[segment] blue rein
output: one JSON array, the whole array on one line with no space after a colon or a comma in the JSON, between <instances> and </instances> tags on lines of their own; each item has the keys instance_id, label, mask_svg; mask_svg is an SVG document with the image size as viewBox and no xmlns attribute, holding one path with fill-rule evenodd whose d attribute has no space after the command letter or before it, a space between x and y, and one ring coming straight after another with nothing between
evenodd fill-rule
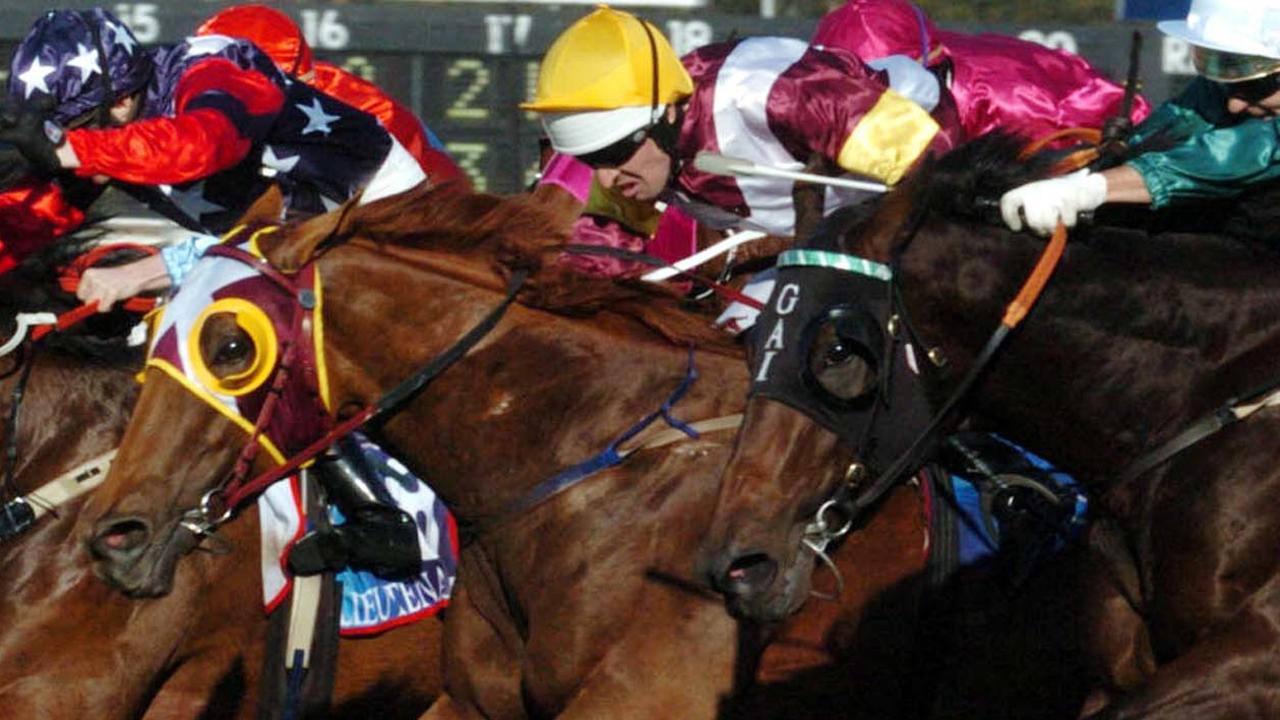
<instances>
[{"instance_id":1,"label":"blue rein","mask_svg":"<svg viewBox=\"0 0 1280 720\"><path fill-rule=\"evenodd\" d=\"M506 507L500 515L504 516L527 510L598 472L621 464L629 454L620 451L621 446L638 435L659 419L693 439L699 438L700 434L692 427L671 414L674 405L681 400L698 378L694 360L694 347L690 345L686 375L680 384L656 410L637 422L606 447L602 452L583 462L567 468L536 486L527 493Z\"/></svg>"}]
</instances>

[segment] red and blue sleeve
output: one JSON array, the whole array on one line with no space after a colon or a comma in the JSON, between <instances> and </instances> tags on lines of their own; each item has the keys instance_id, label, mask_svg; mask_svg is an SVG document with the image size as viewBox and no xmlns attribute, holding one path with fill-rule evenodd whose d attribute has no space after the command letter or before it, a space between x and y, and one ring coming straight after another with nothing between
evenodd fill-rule
<instances>
[{"instance_id":1,"label":"red and blue sleeve","mask_svg":"<svg viewBox=\"0 0 1280 720\"><path fill-rule=\"evenodd\" d=\"M175 116L141 119L119 128L73 130L68 133L68 139L81 163L76 172L82 176L101 175L136 184L173 184L198 180L234 166L244 159L255 142L263 139L285 102L282 90L263 74L253 70L246 70L223 58L209 58L194 65L181 76L175 91Z\"/></svg>"}]
</instances>

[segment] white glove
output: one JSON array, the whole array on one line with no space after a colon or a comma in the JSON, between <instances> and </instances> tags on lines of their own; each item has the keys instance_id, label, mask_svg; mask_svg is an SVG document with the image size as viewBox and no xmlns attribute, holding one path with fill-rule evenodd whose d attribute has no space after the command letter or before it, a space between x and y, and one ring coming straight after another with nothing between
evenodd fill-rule
<instances>
[{"instance_id":1,"label":"white glove","mask_svg":"<svg viewBox=\"0 0 1280 720\"><path fill-rule=\"evenodd\" d=\"M1092 211L1106 201L1108 187L1106 179L1103 175L1082 170L1070 175L1032 182L1014 189L1004 194L1001 200L1001 211L1003 219L1012 230L1019 231L1023 226L1021 213L1025 215L1027 227L1041 236L1052 234L1059 220L1068 227L1074 227L1079 213Z\"/></svg>"}]
</instances>

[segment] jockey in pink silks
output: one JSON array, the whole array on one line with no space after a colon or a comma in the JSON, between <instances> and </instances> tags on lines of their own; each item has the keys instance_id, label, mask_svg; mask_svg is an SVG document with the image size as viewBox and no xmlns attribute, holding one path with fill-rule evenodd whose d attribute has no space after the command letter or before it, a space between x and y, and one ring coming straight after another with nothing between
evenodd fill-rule
<instances>
[{"instance_id":1,"label":"jockey in pink silks","mask_svg":"<svg viewBox=\"0 0 1280 720\"><path fill-rule=\"evenodd\" d=\"M938 30L920 7L907 0L851 0L822 18L812 40L813 44L847 50L867 61L898 55L908 56L932 68L951 63L951 79L949 88L956 101L966 136L976 137L999 127L1034 140L1068 128L1101 128L1106 120L1120 113L1125 89L1102 75L1079 56L1012 37L993 34L976 35ZM1140 96L1136 96L1130 117L1135 125L1150 113L1150 105Z\"/></svg>"}]
</instances>

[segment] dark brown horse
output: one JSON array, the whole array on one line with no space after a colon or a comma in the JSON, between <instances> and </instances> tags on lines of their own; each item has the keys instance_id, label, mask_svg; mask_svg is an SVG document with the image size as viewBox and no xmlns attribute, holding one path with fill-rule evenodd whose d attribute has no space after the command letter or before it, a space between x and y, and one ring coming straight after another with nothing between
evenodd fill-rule
<instances>
[{"instance_id":1,"label":"dark brown horse","mask_svg":"<svg viewBox=\"0 0 1280 720\"><path fill-rule=\"evenodd\" d=\"M1273 548L1280 533L1280 475L1271 464L1271 438L1280 427L1275 411L1246 407L1276 385L1273 357L1280 345L1280 297L1275 288L1276 259L1270 252L1221 237L1156 236L1097 228L1078 231L1047 291L969 393L967 409L1029 447L1043 449L1095 489L1104 519L1120 528L1118 547L1133 549L1107 552L1113 564L1091 587L1104 597L1082 600L1081 610L1120 624L1116 632L1091 634L1109 647L1127 689L1096 718L1260 718L1280 715L1272 679L1280 668L1280 608ZM930 406L936 409L973 367L985 341L1044 246L1040 241L987 224L968 213L976 196L996 194L1026 178L1006 143L989 139L923 173L887 199L872 218L824 249L884 264L861 266L873 276L796 266L778 284L794 283L801 311L785 320L813 330L806 340L781 334L774 362L802 377L791 394L761 387L783 377L766 374L749 406L740 445L728 468L708 545L713 575L748 609L770 610L797 602L777 580L796 565L798 538L817 504L836 491L843 466L858 455L883 473L924 425L917 417L892 428L910 403L900 395L886 408L884 391L875 388L909 342L920 365ZM1138 589L1145 625L1101 612L1126 584ZM872 326L897 337L892 358L877 348ZM947 359L941 370L923 365L930 347ZM789 438L766 455L755 438ZM1145 673L1145 632L1157 667ZM829 312L834 305L849 305L850 323ZM1218 429L1199 438L1185 434L1190 427ZM870 484L862 480L848 494L856 499ZM882 326L888 307L896 317L891 330ZM884 268L902 299L893 299Z\"/></svg>"},{"instance_id":2,"label":"dark brown horse","mask_svg":"<svg viewBox=\"0 0 1280 720\"><path fill-rule=\"evenodd\" d=\"M7 716L50 718L254 718L268 622L261 609L256 512L226 534L233 553L198 557L177 575L174 593L160 600L133 601L111 591L95 577L74 525L83 507L82 498L56 508L24 534L0 547L0 625L0 700ZM139 389L134 377L141 365L142 351L125 348L118 318L95 318L89 331L48 337L37 350L25 348L30 366L16 425L16 462L5 498L28 494L63 473L117 447ZM439 645L442 624L431 619L377 638L342 642L333 705L339 713L380 713L389 717L414 717L438 693L442 677L435 657L422 649ZM50 277L37 268L23 267L0 278L0 305L8 311L67 310L75 298L49 297ZM14 387L23 375L15 357L8 357L12 369L0 384L0 436L7 436Z\"/></svg>"},{"instance_id":3,"label":"dark brown horse","mask_svg":"<svg viewBox=\"0 0 1280 720\"><path fill-rule=\"evenodd\" d=\"M464 534L459 586L447 615L445 664L448 697L431 710L435 717L717 717L725 697L751 675L754 634L743 636L716 600L687 585L695 548L715 499L715 478L728 454L732 431L708 431L696 440L679 433L650 447L648 432L636 438L638 449L624 461L538 503L527 498L539 483L598 455L639 419L658 409L688 377L691 341L697 378L669 412L684 422L732 416L741 405L745 378L741 355L702 318L678 311L671 297L544 269L526 300L585 318L514 305L489 336L377 431L378 437L432 484L454 511ZM535 266L564 236L575 209L545 198L499 198L424 190L364 207L353 207L261 238L258 245L277 267L294 271L323 247L316 264L323 282L323 357L331 406L343 414L364 407L447 347L499 303L504 293L495 258L508 267ZM163 594L178 563L175 521L230 470L248 435L167 373L152 368L112 472L80 525L104 578L133 594ZM845 607L815 606L815 625L783 628L781 642L765 654L771 688L741 712L750 717L773 701L772 717L806 716L795 703L807 667L843 658L851 647L871 646L860 618L865 600L901 583L919 569L923 557L920 513L908 490L877 523L894 530L869 534L849 548L850 557L889 556L882 571L851 580ZM209 322L198 343L216 377L241 377L257 356L238 324ZM843 679L860 693L883 692L897 681L882 644L883 657L863 676L856 669ZM861 707L878 710L893 703L864 696ZM838 679L827 677L827 698L841 694Z\"/></svg>"}]
</instances>

